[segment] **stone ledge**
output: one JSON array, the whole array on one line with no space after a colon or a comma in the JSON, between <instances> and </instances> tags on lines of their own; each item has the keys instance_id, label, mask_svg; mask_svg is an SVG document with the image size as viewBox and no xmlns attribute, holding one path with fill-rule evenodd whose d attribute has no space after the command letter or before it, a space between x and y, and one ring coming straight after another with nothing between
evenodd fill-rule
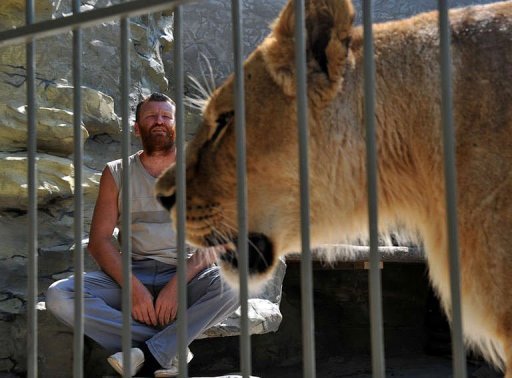
<instances>
[{"instance_id":1,"label":"stone ledge","mask_svg":"<svg viewBox=\"0 0 512 378\"><path fill-rule=\"evenodd\" d=\"M66 378L72 376L73 344L73 330L59 321L46 309L45 302L39 302L37 307L39 343L39 378ZM249 299L249 331L251 335L259 335L277 331L283 318L279 308L282 292L282 284L286 269L286 265L283 261L279 266L273 279L257 297ZM116 376L106 361L106 351L93 341L86 337L84 349L84 367L88 377L101 377ZM199 339L235 336L240 334L240 322L241 316L240 308L223 322L207 330ZM18 368L19 371L26 371L25 360ZM22 346L18 345L20 349L18 355L22 355ZM64 251L51 250L58 254ZM239 375L228 375L225 377L236 377Z\"/></svg>"},{"instance_id":2,"label":"stone ledge","mask_svg":"<svg viewBox=\"0 0 512 378\"><path fill-rule=\"evenodd\" d=\"M67 378L72 375L73 347L73 330L59 321L46 309L44 301L37 304L39 345L38 358L39 362L38 373L40 378ZM265 299L249 299L249 321L251 334L263 334L277 331L282 320L282 316L278 305ZM84 353L84 367L88 377L101 377L116 376L106 361L108 353L96 343L86 338ZM207 330L199 339L235 336L240 334L240 308L235 313L223 322ZM25 370L26 366L20 366L21 370ZM229 375L225 377L237 377L237 375Z\"/></svg>"},{"instance_id":3,"label":"stone ledge","mask_svg":"<svg viewBox=\"0 0 512 378\"><path fill-rule=\"evenodd\" d=\"M325 244L313 249L312 250L312 259L314 268L321 269L345 269L349 268L358 269L366 268L366 264L370 258L370 250L369 246L362 246L343 244ZM426 261L423 249L415 246L379 246L378 248L381 260L384 263L388 262L399 263L422 263ZM286 263L299 263L301 260L300 252L286 257Z\"/></svg>"},{"instance_id":4,"label":"stone ledge","mask_svg":"<svg viewBox=\"0 0 512 378\"><path fill-rule=\"evenodd\" d=\"M250 335L259 334L263 334L277 331L282 320L282 315L279 309L279 304L273 303L266 299L254 298L248 300L248 309L249 331ZM219 337L236 336L240 334L241 309L239 307L235 312L224 321L217 325L212 327L202 334L198 339L213 337Z\"/></svg>"}]
</instances>

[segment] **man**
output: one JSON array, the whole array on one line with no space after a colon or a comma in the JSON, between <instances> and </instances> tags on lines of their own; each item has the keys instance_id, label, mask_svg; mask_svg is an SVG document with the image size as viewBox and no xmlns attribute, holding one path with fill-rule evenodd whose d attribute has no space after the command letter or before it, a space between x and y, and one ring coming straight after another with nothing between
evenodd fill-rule
<instances>
[{"instance_id":1,"label":"man","mask_svg":"<svg viewBox=\"0 0 512 378\"><path fill-rule=\"evenodd\" d=\"M130 157L132 237L132 340L138 347L131 350L131 374L135 375L142 365L157 377L177 376L177 325L175 321L178 305L176 264L178 255L175 236L168 214L154 198L153 189L155 181L162 171L176 161L174 103L169 97L159 93L154 93L137 105L134 133L141 138L143 149ZM121 348L122 322L121 306L122 258L118 247L111 241L115 226L120 227L122 182L122 163L120 159L107 164L101 176L98 196L92 220L88 250L102 270L84 275L84 326L86 334L108 350L117 351L107 359L118 373L122 374L123 368ZM238 299L228 286L222 284L217 267L213 265L214 251L189 251L187 262L188 302L187 316L189 344L205 330L223 320L238 307ZM72 327L75 295L73 277L56 282L47 291L47 307L62 321ZM187 362L193 357L189 352Z\"/></svg>"}]
</instances>

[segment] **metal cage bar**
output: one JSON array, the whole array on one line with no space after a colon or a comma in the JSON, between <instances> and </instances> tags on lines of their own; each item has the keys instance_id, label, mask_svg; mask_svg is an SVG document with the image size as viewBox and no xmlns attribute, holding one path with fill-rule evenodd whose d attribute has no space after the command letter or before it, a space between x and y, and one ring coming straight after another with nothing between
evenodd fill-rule
<instances>
[{"instance_id":1,"label":"metal cage bar","mask_svg":"<svg viewBox=\"0 0 512 378\"><path fill-rule=\"evenodd\" d=\"M452 308L452 320L451 329L453 358L452 360L454 377L467 377L466 361L462 330L462 316L460 292L460 275L457 216L457 195L455 149L455 134L452 109L452 88L450 42L450 28L448 10L448 4L446 0L438 0L439 14L441 84L442 102L441 106L443 135L444 161L445 187L445 195L447 214L447 227L449 242L449 255Z\"/></svg>"},{"instance_id":2,"label":"metal cage bar","mask_svg":"<svg viewBox=\"0 0 512 378\"><path fill-rule=\"evenodd\" d=\"M175 6L198 0L131 0L117 4L81 13L59 18L32 23L28 23L24 26L0 32L0 47L15 44L29 42L33 39L39 39L71 31L78 26L85 27L97 25L113 19L128 18L164 10L173 9Z\"/></svg>"},{"instance_id":3,"label":"metal cage bar","mask_svg":"<svg viewBox=\"0 0 512 378\"><path fill-rule=\"evenodd\" d=\"M27 376L30 378L37 378L38 368L37 364L38 356L38 343L37 328L38 318L36 309L38 290L38 261L37 254L38 242L37 189L38 185L37 168L37 136L36 113L35 107L36 103L36 91L35 82L36 76L35 53L36 45L33 40L29 40L26 45L27 85L27 131L28 157L27 161L28 167L28 209L29 219L28 232L29 236L28 247L28 269L27 274L28 278L27 299L27 346L28 358L27 365L28 369ZM35 6L33 0L26 0L26 24L29 25L33 24L35 17Z\"/></svg>"},{"instance_id":4,"label":"metal cage bar","mask_svg":"<svg viewBox=\"0 0 512 378\"><path fill-rule=\"evenodd\" d=\"M83 376L84 327L84 315L83 276L84 266L83 249L82 244L84 223L83 218L83 188L82 184L83 180L83 139L81 127L82 123L82 100L81 91L82 69L82 31L80 27L73 30L73 116L74 142L74 180L75 184L74 201L74 288L75 292L74 311L73 356L73 377L80 378ZM75 14L80 13L80 0L73 0L73 10Z\"/></svg>"},{"instance_id":5,"label":"metal cage bar","mask_svg":"<svg viewBox=\"0 0 512 378\"><path fill-rule=\"evenodd\" d=\"M251 343L249 331L248 306L249 249L248 251L247 184L246 161L245 103L244 92L243 52L242 33L243 34L241 0L232 0L232 11L234 58L235 83L234 100L235 105L236 155L237 193L238 244L237 242L239 269L240 300L241 310L240 337L240 367L243 378L248 378L251 374Z\"/></svg>"},{"instance_id":6,"label":"metal cage bar","mask_svg":"<svg viewBox=\"0 0 512 378\"><path fill-rule=\"evenodd\" d=\"M131 238L131 181L129 173L129 156L131 148L130 143L130 130L129 117L130 113L129 102L130 77L129 48L130 31L129 26L129 20L123 16L120 23L121 33L121 103L122 125L122 164L123 168L122 177L122 199L121 228L123 235L121 239L122 247L123 280L122 291L122 306L123 320L122 341L123 363L123 377L130 377L131 355L131 311L132 307L131 288L132 275L131 268L131 251L132 247Z\"/></svg>"},{"instance_id":7,"label":"metal cage bar","mask_svg":"<svg viewBox=\"0 0 512 378\"><path fill-rule=\"evenodd\" d=\"M378 210L377 177L378 173L377 162L377 147L375 117L375 64L373 44L373 17L372 0L363 0L364 58L364 116L366 131L367 169L368 203L369 229L370 259L369 282L372 364L372 372L374 377L385 377L384 340L383 331L382 298L380 263L380 255L378 251Z\"/></svg>"},{"instance_id":8,"label":"metal cage bar","mask_svg":"<svg viewBox=\"0 0 512 378\"><path fill-rule=\"evenodd\" d=\"M295 0L295 12L296 18L295 31L295 62L297 74L296 78L298 131L299 149L300 190L301 198L300 204L301 224L301 283L302 323L303 343L302 347L303 355L303 377L316 377L315 350L314 325L313 285L312 258L310 243L310 219L309 196L309 168L308 145L309 136L308 119L307 82L305 27L305 5L304 0Z\"/></svg>"},{"instance_id":9,"label":"metal cage bar","mask_svg":"<svg viewBox=\"0 0 512 378\"><path fill-rule=\"evenodd\" d=\"M180 356L178 370L181 377L188 377L187 352L187 319L186 315L187 305L186 255L187 255L185 223L186 217L186 177L185 144L184 99L183 58L183 32L182 7L178 6L174 12L174 28L175 76L176 126L176 145L177 149L176 164L177 225L178 255L178 294L179 298L178 313L178 355Z\"/></svg>"}]
</instances>

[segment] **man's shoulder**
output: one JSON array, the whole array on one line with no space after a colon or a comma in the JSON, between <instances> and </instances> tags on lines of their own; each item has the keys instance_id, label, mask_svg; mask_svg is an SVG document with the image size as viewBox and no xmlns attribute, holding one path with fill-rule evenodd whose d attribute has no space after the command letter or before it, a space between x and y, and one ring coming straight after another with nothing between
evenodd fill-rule
<instances>
[{"instance_id":1,"label":"man's shoulder","mask_svg":"<svg viewBox=\"0 0 512 378\"><path fill-rule=\"evenodd\" d=\"M108 162L107 161L107 166L111 168L111 170L113 169L117 170L121 170L123 165L123 159L121 158ZM130 164L138 158L139 152L136 152L128 157L129 164Z\"/></svg>"}]
</instances>

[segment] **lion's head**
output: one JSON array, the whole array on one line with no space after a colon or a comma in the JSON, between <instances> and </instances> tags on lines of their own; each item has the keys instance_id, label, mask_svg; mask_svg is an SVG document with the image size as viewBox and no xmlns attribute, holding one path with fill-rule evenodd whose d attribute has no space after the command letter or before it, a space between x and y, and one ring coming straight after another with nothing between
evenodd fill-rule
<instances>
[{"instance_id":1,"label":"lion's head","mask_svg":"<svg viewBox=\"0 0 512 378\"><path fill-rule=\"evenodd\" d=\"M273 26L270 34L244 63L248 208L250 286L269 279L280 255L300 249L300 203L295 71L294 34L295 21L293 5L291 0L280 14ZM236 285L238 278L236 247L237 228L237 198L234 101L234 79L231 77L210 96L203 112L203 122L197 134L187 147L186 158L186 235L189 242L197 246L228 245L228 249L220 258L221 269L229 282ZM350 62L351 30L354 14L351 2L347 0L314 0L306 2L308 93L310 107L309 120L312 130L319 119L319 113L334 97L341 87L344 70ZM175 219L175 169L170 167L159 179L156 188L157 195ZM311 199L311 208L317 206L314 194Z\"/></svg>"}]
</instances>

